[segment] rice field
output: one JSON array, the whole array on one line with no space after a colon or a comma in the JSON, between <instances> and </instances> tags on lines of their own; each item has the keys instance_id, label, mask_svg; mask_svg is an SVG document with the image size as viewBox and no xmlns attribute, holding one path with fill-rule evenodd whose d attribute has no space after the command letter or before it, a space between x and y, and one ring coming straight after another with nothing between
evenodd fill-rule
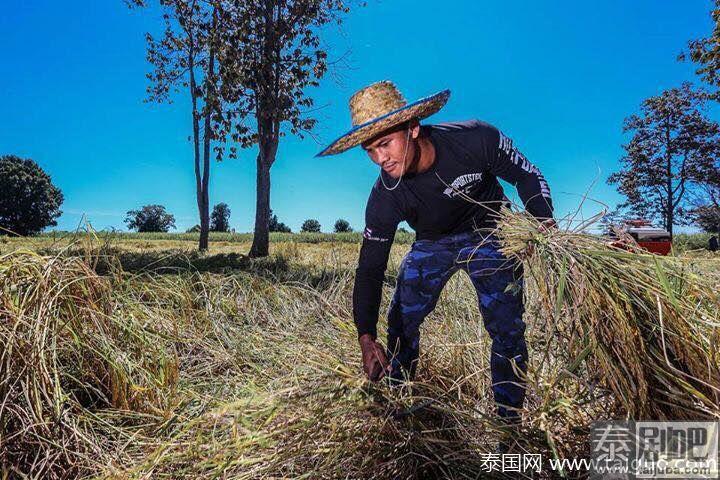
<instances>
[{"instance_id":1,"label":"rice field","mask_svg":"<svg viewBox=\"0 0 720 480\"><path fill-rule=\"evenodd\" d=\"M544 458L587 457L590 426L596 420L630 418L677 419L720 419L720 256L689 248L668 259L610 249L598 238L566 230L544 235L530 220L508 213L501 234L510 256L532 242L536 254L526 262L526 332L530 355L526 406L522 427L512 433L492 419L488 339L477 311L475 293L464 273L453 277L424 327L418 377L412 388L394 389L364 380L352 317L351 293L359 246L358 234L283 235L273 236L269 259L247 259L251 238L241 236L213 237L209 253L196 254L194 238L183 235L46 235L29 239L0 238L0 459L3 478L206 479L304 478L405 479L518 477L486 472L485 455L494 452L498 439L512 435L515 451L542 454ZM409 236L394 244L386 277L383 306L387 307L397 269L413 237ZM537 478L584 478L586 472L544 471Z\"/></svg>"}]
</instances>

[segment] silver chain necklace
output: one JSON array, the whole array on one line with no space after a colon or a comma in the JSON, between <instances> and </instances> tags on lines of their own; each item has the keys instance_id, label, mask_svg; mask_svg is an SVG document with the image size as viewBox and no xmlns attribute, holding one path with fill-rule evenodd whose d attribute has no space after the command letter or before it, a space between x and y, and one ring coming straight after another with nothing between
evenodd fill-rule
<instances>
[{"instance_id":1,"label":"silver chain necklace","mask_svg":"<svg viewBox=\"0 0 720 480\"><path fill-rule=\"evenodd\" d=\"M391 188L386 185L384 181L382 168L380 175L381 181L386 190L392 191L397 188L402 180L403 176L405 172L405 166L407 151L409 145L410 131L409 127L407 132L405 149L403 159L403 163L402 172L396 184Z\"/></svg>"}]
</instances>

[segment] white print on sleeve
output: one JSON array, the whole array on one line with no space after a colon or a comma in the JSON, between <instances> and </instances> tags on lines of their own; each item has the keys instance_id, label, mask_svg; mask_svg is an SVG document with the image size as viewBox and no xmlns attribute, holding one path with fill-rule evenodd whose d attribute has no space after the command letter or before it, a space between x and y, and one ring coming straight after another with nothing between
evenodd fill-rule
<instances>
[{"instance_id":1,"label":"white print on sleeve","mask_svg":"<svg viewBox=\"0 0 720 480\"><path fill-rule=\"evenodd\" d=\"M512 140L501 132L499 132L500 136L499 143L499 149L502 151L507 155L509 155L512 148Z\"/></svg>"},{"instance_id":2,"label":"white print on sleeve","mask_svg":"<svg viewBox=\"0 0 720 480\"><path fill-rule=\"evenodd\" d=\"M549 187L544 177L537 167L527 160L527 158L514 147L511 140L500 131L500 150L509 155L512 163L519 166L526 172L537 175L540 187L541 195L546 198L551 198Z\"/></svg>"},{"instance_id":3,"label":"white print on sleeve","mask_svg":"<svg viewBox=\"0 0 720 480\"><path fill-rule=\"evenodd\" d=\"M373 236L372 231L369 227L366 227L363 232L363 237L366 239L374 241L385 242L389 240L388 238L385 238Z\"/></svg>"}]
</instances>

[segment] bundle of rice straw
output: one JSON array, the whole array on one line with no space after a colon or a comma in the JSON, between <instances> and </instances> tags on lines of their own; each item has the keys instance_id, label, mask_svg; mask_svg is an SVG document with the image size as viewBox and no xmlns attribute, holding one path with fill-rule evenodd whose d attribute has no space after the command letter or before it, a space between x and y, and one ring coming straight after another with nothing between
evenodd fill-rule
<instances>
[{"instance_id":1,"label":"bundle of rice straw","mask_svg":"<svg viewBox=\"0 0 720 480\"><path fill-rule=\"evenodd\" d=\"M630 417L635 419L676 420L720 417L720 292L717 273L710 269L719 267L698 259L671 256L659 257L629 244L627 251L610 245L608 239L585 233L586 224L574 229L552 229L546 232L531 216L503 209L498 234L506 254L525 259L526 279L530 274L537 285L541 309L557 322L571 322L582 340L570 345L572 355L588 363L588 372L596 372L600 384L611 391ZM527 260L523 252L531 245L534 254Z\"/></svg>"},{"instance_id":2,"label":"bundle of rice straw","mask_svg":"<svg viewBox=\"0 0 720 480\"><path fill-rule=\"evenodd\" d=\"M103 441L97 434L90 410L105 407L153 412L166 409L167 400L164 396L176 379L177 366L174 359L164 354L157 336L131 317L114 317L115 303L109 281L97 275L87 264L77 257L43 256L30 251L20 250L0 256L0 462L21 478L24 470L32 472L33 478L69 478L86 474L104 453Z\"/></svg>"}]
</instances>

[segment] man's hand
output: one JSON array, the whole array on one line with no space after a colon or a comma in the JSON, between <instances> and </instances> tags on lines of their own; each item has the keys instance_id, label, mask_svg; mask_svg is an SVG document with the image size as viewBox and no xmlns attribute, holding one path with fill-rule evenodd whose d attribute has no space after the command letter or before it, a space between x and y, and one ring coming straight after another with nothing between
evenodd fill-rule
<instances>
[{"instance_id":1,"label":"man's hand","mask_svg":"<svg viewBox=\"0 0 720 480\"><path fill-rule=\"evenodd\" d=\"M557 222L552 218L550 218L540 223L538 230L541 233L547 233L551 230L557 227ZM524 260L529 258L533 255L535 250L533 244L528 244L525 250L522 254L521 258Z\"/></svg>"},{"instance_id":2,"label":"man's hand","mask_svg":"<svg viewBox=\"0 0 720 480\"><path fill-rule=\"evenodd\" d=\"M366 374L371 381L378 381L391 372L391 367L386 355L384 348L375 340L371 334L364 334L359 339L362 352L362 356L363 368Z\"/></svg>"},{"instance_id":3,"label":"man's hand","mask_svg":"<svg viewBox=\"0 0 720 480\"><path fill-rule=\"evenodd\" d=\"M553 218L549 218L540 223L539 232L544 233L546 233L555 228L557 228L557 223Z\"/></svg>"}]
</instances>

